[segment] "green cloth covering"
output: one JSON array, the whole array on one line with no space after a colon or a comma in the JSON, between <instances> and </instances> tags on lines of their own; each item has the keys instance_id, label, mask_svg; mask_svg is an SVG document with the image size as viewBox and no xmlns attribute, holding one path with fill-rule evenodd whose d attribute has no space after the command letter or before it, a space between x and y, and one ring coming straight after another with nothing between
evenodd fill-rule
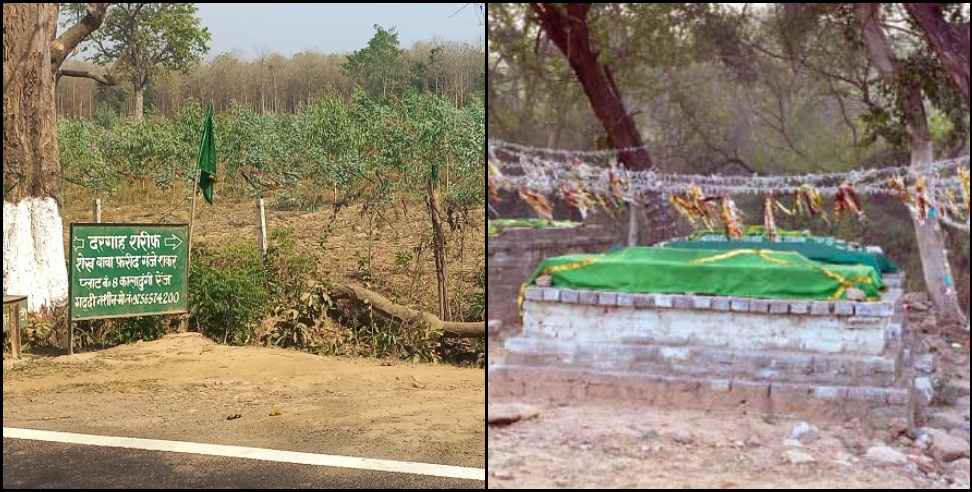
<instances>
[{"instance_id":1,"label":"green cloth covering","mask_svg":"<svg viewBox=\"0 0 972 492\"><path fill-rule=\"evenodd\" d=\"M846 288L853 287L863 291L869 299L877 300L884 286L880 277L873 268L866 266L829 265L810 260L796 252L747 250L724 251L718 250L686 250L670 248L633 247L610 253L594 255L570 255L545 259L526 283L533 284L540 275L549 275L554 287L631 293L690 294L775 299L810 300L831 300L846 299Z\"/></svg>"},{"instance_id":2,"label":"green cloth covering","mask_svg":"<svg viewBox=\"0 0 972 492\"><path fill-rule=\"evenodd\" d=\"M696 231L687 238L690 240L697 240L711 236L716 236L725 237L725 230L720 230L707 229ZM782 238L786 238L791 237L795 238L800 237L810 237L813 235L808 231L797 231L778 229L778 235ZM766 237L765 228L762 226L746 226L744 236L755 236Z\"/></svg>"},{"instance_id":3,"label":"green cloth covering","mask_svg":"<svg viewBox=\"0 0 972 492\"><path fill-rule=\"evenodd\" d=\"M812 260L835 265L865 265L873 268L882 274L898 272L898 267L884 254L868 252L864 250L855 250L837 243L829 244L820 238L808 238L806 242L789 241L771 242L767 240L718 240L676 241L665 243L665 247L681 249L726 251L736 249L763 249L777 251L790 251L797 252Z\"/></svg>"},{"instance_id":4,"label":"green cloth covering","mask_svg":"<svg viewBox=\"0 0 972 492\"><path fill-rule=\"evenodd\" d=\"M573 228L579 226L579 223L568 221L548 221L544 219L496 219L488 221L488 238L496 235L508 229L523 228L539 229L552 228Z\"/></svg>"}]
</instances>

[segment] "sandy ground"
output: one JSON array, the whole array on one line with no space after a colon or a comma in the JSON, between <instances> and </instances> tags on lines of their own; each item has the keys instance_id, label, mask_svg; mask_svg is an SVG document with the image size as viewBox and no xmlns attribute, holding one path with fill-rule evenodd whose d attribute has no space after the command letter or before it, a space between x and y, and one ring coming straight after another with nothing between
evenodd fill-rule
<instances>
[{"instance_id":1,"label":"sandy ground","mask_svg":"<svg viewBox=\"0 0 972 492\"><path fill-rule=\"evenodd\" d=\"M846 422L817 420L809 422L819 429L819 440L800 448L783 444L799 420L787 415L762 415L731 408L706 411L653 407L626 402L588 402L570 405L529 398L513 400L489 399L490 416L500 407L511 403L530 405L540 412L538 417L503 426L490 426L488 434L488 478L489 488L639 488L870 489L968 489L968 469L962 482L954 466L921 462L912 442L900 435L904 423L879 420ZM863 455L868 447L887 443L910 458L908 465L882 465L867 460ZM814 463L794 465L783 458L788 451L797 451L813 457ZM490 340L489 364L501 363L504 355L500 342ZM967 357L963 363L967 373Z\"/></svg>"},{"instance_id":2,"label":"sandy ground","mask_svg":"<svg viewBox=\"0 0 972 492\"><path fill-rule=\"evenodd\" d=\"M217 345L195 333L170 335L160 340L64 357L27 356L21 361L3 361L3 426L8 427L223 444L485 468L485 374L483 370L363 359L326 358L290 350L258 347L232 347Z\"/></svg>"},{"instance_id":3,"label":"sandy ground","mask_svg":"<svg viewBox=\"0 0 972 492\"><path fill-rule=\"evenodd\" d=\"M784 488L788 489L901 488L939 488L947 485L922 478L907 466L887 467L867 465L847 451L844 441L861 432L854 424L821 427L821 440L802 448L785 448L783 443L796 421L783 418L775 420L756 415L649 408L618 404L558 407L536 402L542 411L538 418L489 431L489 488ZM786 449L796 449L813 457L816 463L795 465L785 463L783 457Z\"/></svg>"}]
</instances>

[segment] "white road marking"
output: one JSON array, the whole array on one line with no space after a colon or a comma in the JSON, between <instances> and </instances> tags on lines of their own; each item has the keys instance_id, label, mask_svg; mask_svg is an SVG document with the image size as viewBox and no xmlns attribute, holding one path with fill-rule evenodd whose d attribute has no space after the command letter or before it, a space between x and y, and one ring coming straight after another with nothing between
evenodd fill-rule
<instances>
[{"instance_id":1,"label":"white road marking","mask_svg":"<svg viewBox=\"0 0 972 492\"><path fill-rule=\"evenodd\" d=\"M297 452L233 446L173 441L90 435L3 427L3 439L15 439L155 451L193 454L248 459L281 463L299 464L418 475L447 478L482 481L486 481L486 470L480 469L431 464L404 462Z\"/></svg>"}]
</instances>

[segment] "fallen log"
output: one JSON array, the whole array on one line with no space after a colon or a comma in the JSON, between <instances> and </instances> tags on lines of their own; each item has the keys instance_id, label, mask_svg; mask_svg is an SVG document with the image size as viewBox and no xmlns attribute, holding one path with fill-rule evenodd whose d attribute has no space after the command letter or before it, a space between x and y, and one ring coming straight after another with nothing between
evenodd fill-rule
<instances>
[{"instance_id":1,"label":"fallen log","mask_svg":"<svg viewBox=\"0 0 972 492\"><path fill-rule=\"evenodd\" d=\"M444 337L459 338L486 338L486 322L444 322L438 317L430 313L416 310L394 303L380 294L361 287L349 285L335 285L330 295L334 298L345 298L357 303L370 305L374 311L385 317L400 323L421 323L433 329L442 331Z\"/></svg>"}]
</instances>

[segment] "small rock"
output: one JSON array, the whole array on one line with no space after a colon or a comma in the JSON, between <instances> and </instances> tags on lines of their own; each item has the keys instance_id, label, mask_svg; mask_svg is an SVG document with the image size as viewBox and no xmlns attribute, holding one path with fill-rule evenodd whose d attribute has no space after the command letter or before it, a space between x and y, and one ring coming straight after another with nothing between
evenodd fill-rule
<instances>
[{"instance_id":1,"label":"small rock","mask_svg":"<svg viewBox=\"0 0 972 492\"><path fill-rule=\"evenodd\" d=\"M657 440L660 436L657 431L652 430L648 430L650 431L643 432L640 437L643 440L648 441L652 441Z\"/></svg>"},{"instance_id":2,"label":"small rock","mask_svg":"<svg viewBox=\"0 0 972 492\"><path fill-rule=\"evenodd\" d=\"M835 457L834 462L840 465L845 466L850 466L858 460L855 457L848 453L843 451L838 451Z\"/></svg>"},{"instance_id":3,"label":"small rock","mask_svg":"<svg viewBox=\"0 0 972 492\"><path fill-rule=\"evenodd\" d=\"M510 473L505 471L494 471L492 474L495 479L502 480L511 480L515 477Z\"/></svg>"},{"instance_id":4,"label":"small rock","mask_svg":"<svg viewBox=\"0 0 972 492\"><path fill-rule=\"evenodd\" d=\"M800 444L800 441L792 439L786 439L783 443L784 448L785 447L789 447L802 448L803 446L801 442Z\"/></svg>"},{"instance_id":5,"label":"small rock","mask_svg":"<svg viewBox=\"0 0 972 492\"><path fill-rule=\"evenodd\" d=\"M959 428L954 428L949 431L949 434L955 437L959 438L968 442L970 441L970 435L969 431Z\"/></svg>"},{"instance_id":6,"label":"small rock","mask_svg":"<svg viewBox=\"0 0 972 492\"><path fill-rule=\"evenodd\" d=\"M875 446L868 449L865 457L870 460L879 463L893 465L903 465L908 463L908 458L903 454L887 446Z\"/></svg>"},{"instance_id":7,"label":"small rock","mask_svg":"<svg viewBox=\"0 0 972 492\"><path fill-rule=\"evenodd\" d=\"M689 434L677 433L673 433L671 437L673 441L677 444L686 445L690 445L694 443L694 437Z\"/></svg>"},{"instance_id":8,"label":"small rock","mask_svg":"<svg viewBox=\"0 0 972 492\"><path fill-rule=\"evenodd\" d=\"M490 320L487 325L487 329L489 334L494 336L500 334L502 329L503 325L502 321L496 320Z\"/></svg>"},{"instance_id":9,"label":"small rock","mask_svg":"<svg viewBox=\"0 0 972 492\"><path fill-rule=\"evenodd\" d=\"M930 448L931 444L931 438L928 433L920 431L914 443L915 448L922 451L926 451Z\"/></svg>"},{"instance_id":10,"label":"small rock","mask_svg":"<svg viewBox=\"0 0 972 492\"><path fill-rule=\"evenodd\" d=\"M924 303L930 302L928 294L924 292L913 292L904 294L901 298L901 301L907 304Z\"/></svg>"},{"instance_id":11,"label":"small rock","mask_svg":"<svg viewBox=\"0 0 972 492\"><path fill-rule=\"evenodd\" d=\"M918 312L929 312L930 308L929 304L922 302L915 302L917 303L910 304L909 307L910 310Z\"/></svg>"},{"instance_id":12,"label":"small rock","mask_svg":"<svg viewBox=\"0 0 972 492\"><path fill-rule=\"evenodd\" d=\"M524 420L535 418L540 415L540 410L533 406L522 404L505 404L503 405L496 405L489 407L488 412L487 421L488 425L493 425L497 426L508 425Z\"/></svg>"},{"instance_id":13,"label":"small rock","mask_svg":"<svg viewBox=\"0 0 972 492\"><path fill-rule=\"evenodd\" d=\"M792 465L810 464L816 462L814 458L808 454L791 448L783 453L783 459L785 463Z\"/></svg>"},{"instance_id":14,"label":"small rock","mask_svg":"<svg viewBox=\"0 0 972 492\"><path fill-rule=\"evenodd\" d=\"M962 439L951 435L942 430L936 429L925 429L925 431L931 439L931 445L928 451L937 460L943 463L949 463L964 458L968 458L970 454L970 447L969 443Z\"/></svg>"},{"instance_id":15,"label":"small rock","mask_svg":"<svg viewBox=\"0 0 972 492\"><path fill-rule=\"evenodd\" d=\"M526 460L521 457L513 456L500 463L500 467L504 469L514 469L522 466L526 464Z\"/></svg>"},{"instance_id":16,"label":"small rock","mask_svg":"<svg viewBox=\"0 0 972 492\"><path fill-rule=\"evenodd\" d=\"M819 438L818 429L806 422L799 422L792 430L789 437L790 440L796 440L805 446L816 442Z\"/></svg>"},{"instance_id":17,"label":"small rock","mask_svg":"<svg viewBox=\"0 0 972 492\"><path fill-rule=\"evenodd\" d=\"M936 469L934 461L930 458L926 456L922 455L909 455L908 458L912 462L917 466L919 470L926 474L934 473Z\"/></svg>"},{"instance_id":18,"label":"small rock","mask_svg":"<svg viewBox=\"0 0 972 492\"><path fill-rule=\"evenodd\" d=\"M895 435L900 435L908 433L909 427L907 419L898 417L888 419L887 427L890 432Z\"/></svg>"},{"instance_id":19,"label":"small rock","mask_svg":"<svg viewBox=\"0 0 972 492\"><path fill-rule=\"evenodd\" d=\"M970 459L960 459L951 463L948 468L951 475L958 481L967 484L970 482Z\"/></svg>"},{"instance_id":20,"label":"small rock","mask_svg":"<svg viewBox=\"0 0 972 492\"><path fill-rule=\"evenodd\" d=\"M758 438L754 436L750 436L745 442L745 443L747 447L756 448L761 446L762 444Z\"/></svg>"},{"instance_id":21,"label":"small rock","mask_svg":"<svg viewBox=\"0 0 972 492\"><path fill-rule=\"evenodd\" d=\"M771 415L766 415L762 416L762 420L767 424L770 425L774 425L774 426L779 424L779 420L775 415L769 414Z\"/></svg>"}]
</instances>

